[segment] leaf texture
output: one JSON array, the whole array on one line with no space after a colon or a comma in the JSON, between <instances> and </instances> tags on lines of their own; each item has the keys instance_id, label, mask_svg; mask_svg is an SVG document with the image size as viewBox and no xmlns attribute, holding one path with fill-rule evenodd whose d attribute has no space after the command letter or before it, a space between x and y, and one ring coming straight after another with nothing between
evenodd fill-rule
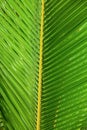
<instances>
[{"instance_id":1,"label":"leaf texture","mask_svg":"<svg viewBox=\"0 0 87 130\"><path fill-rule=\"evenodd\" d=\"M5 121L5 126L7 130L32 130L36 128L36 124L37 104L37 90L38 82L39 52L40 47L39 42L40 40L40 29L41 5L41 1L29 0L31 1L25 0L26 1L14 0L2 0L0 4L0 41L1 61L1 83L0 92L2 96L0 105L1 111ZM37 11L37 7L38 5L38 9Z\"/></svg>"},{"instance_id":2,"label":"leaf texture","mask_svg":"<svg viewBox=\"0 0 87 130\"><path fill-rule=\"evenodd\" d=\"M87 129L87 13L86 8L87 10L87 4L85 0L81 1L81 0L74 1L76 0L53 0L48 1L48 0L45 3L44 25L44 29L43 58L43 82L42 93L41 126L41 130L72 130L76 130Z\"/></svg>"},{"instance_id":3,"label":"leaf texture","mask_svg":"<svg viewBox=\"0 0 87 130\"><path fill-rule=\"evenodd\" d=\"M44 17L43 21L44 25L41 22L41 17L43 5L41 0L0 0L0 44L1 62L0 66L1 70L0 83L0 127L6 130L35 130L37 123L37 114L38 116L37 105L39 104L41 109L40 113L40 122L39 126L40 130L87 130L87 4L86 0L44 0ZM41 85L41 102L38 103L38 89L39 69L43 69L41 71ZM43 49L40 48L41 41L40 34L43 41ZM42 54L40 54L40 50L42 50ZM40 55L42 56L41 61L40 60ZM40 62L42 66L39 68ZM41 31L42 24L43 26Z\"/></svg>"}]
</instances>

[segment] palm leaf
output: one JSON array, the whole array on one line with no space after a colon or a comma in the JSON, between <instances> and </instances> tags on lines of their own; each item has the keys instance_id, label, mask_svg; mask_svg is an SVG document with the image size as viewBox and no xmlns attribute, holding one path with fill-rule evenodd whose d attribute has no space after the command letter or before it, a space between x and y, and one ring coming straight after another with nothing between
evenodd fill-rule
<instances>
[{"instance_id":1,"label":"palm leaf","mask_svg":"<svg viewBox=\"0 0 87 130\"><path fill-rule=\"evenodd\" d=\"M44 39L43 60L43 85L42 98L42 102L41 129L43 130L43 129L47 130L47 129L51 130L55 129L56 130L72 130L81 129L85 123L84 129L87 128L87 96L87 26L86 19L87 15L86 8L86 1L70 1L66 0L68 1L50 1L45 2L45 15L44 22L45 20L44 31Z\"/></svg>"},{"instance_id":2,"label":"palm leaf","mask_svg":"<svg viewBox=\"0 0 87 130\"><path fill-rule=\"evenodd\" d=\"M1 80L0 95L0 122L0 126L5 128L7 130L45 130L76 130L87 129L87 20L86 1L76 0L78 1L72 0L48 0L24 0L26 1L18 0L0 0L0 36L1 66L1 75L0 82Z\"/></svg>"},{"instance_id":3,"label":"palm leaf","mask_svg":"<svg viewBox=\"0 0 87 130\"><path fill-rule=\"evenodd\" d=\"M2 83L1 90L1 94L3 98L1 105L2 107L1 111L2 111L5 122L6 128L11 130L16 129L24 130L29 129L35 129L36 125L36 121L37 101L37 92L38 76L38 72L39 52L39 44L40 20L40 10L41 6L40 5L41 1L27 1L23 2L19 1L10 0L6 1L2 1L1 5L0 20L0 26L1 44L0 48L1 52L1 79L2 77L1 85ZM38 5L38 9L37 11L37 7Z\"/></svg>"}]
</instances>

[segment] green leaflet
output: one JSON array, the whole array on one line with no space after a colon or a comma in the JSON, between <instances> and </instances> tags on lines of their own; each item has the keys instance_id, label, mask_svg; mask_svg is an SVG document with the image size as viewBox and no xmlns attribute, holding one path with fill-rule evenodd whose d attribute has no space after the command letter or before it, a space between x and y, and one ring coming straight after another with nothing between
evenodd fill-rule
<instances>
[{"instance_id":1,"label":"green leaflet","mask_svg":"<svg viewBox=\"0 0 87 130\"><path fill-rule=\"evenodd\" d=\"M40 130L87 130L87 21L86 0L44 0L44 15L43 38L42 77L42 92L41 97ZM38 85L40 53L40 38L41 20L41 16L42 0L1 0L0 3L0 53L1 63L0 90L0 126L8 130L36 130L37 118L38 90Z\"/></svg>"},{"instance_id":2,"label":"green leaflet","mask_svg":"<svg viewBox=\"0 0 87 130\"><path fill-rule=\"evenodd\" d=\"M3 117L5 121L5 125L6 129L13 130L13 129L18 130L25 130L29 129L31 130L36 128L36 122L37 116L36 118L37 106L37 95L38 75L39 51L40 32L41 6L41 1L30 1L24 0L26 1L21 1L15 0L17 1L11 0L7 0L9 1L2 1L0 4L1 9L0 12L0 37L1 35L0 41L1 61L1 84L0 92L3 98L0 107L1 105L1 110ZM37 11L37 7L38 5L38 9Z\"/></svg>"},{"instance_id":3,"label":"green leaflet","mask_svg":"<svg viewBox=\"0 0 87 130\"><path fill-rule=\"evenodd\" d=\"M69 0L65 1L60 0L60 1L54 0L56 1L46 1L45 4L44 32L43 63L43 80L42 103L41 124L41 130L48 130L46 129L53 130L76 130L87 129L87 123L86 125L87 119L87 26L86 17L87 19L86 10L86 1L74 0L73 1Z\"/></svg>"}]
</instances>

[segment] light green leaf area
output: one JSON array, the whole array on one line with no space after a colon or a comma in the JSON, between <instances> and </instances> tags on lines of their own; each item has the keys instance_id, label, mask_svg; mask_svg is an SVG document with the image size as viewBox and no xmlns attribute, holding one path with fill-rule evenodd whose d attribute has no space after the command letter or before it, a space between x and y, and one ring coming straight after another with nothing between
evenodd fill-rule
<instances>
[{"instance_id":1,"label":"light green leaf area","mask_svg":"<svg viewBox=\"0 0 87 130\"><path fill-rule=\"evenodd\" d=\"M9 0L5 1L5 0L0 3L0 49L1 55L0 53L1 59L1 84L0 88L1 100L0 107L3 117L5 121L5 125L6 129L11 130L32 130L36 128L36 122L37 102L37 96L38 76L39 51L40 43L40 33L41 5L41 1L29 0L22 1L18 0ZM37 8L38 5L38 10Z\"/></svg>"}]
</instances>

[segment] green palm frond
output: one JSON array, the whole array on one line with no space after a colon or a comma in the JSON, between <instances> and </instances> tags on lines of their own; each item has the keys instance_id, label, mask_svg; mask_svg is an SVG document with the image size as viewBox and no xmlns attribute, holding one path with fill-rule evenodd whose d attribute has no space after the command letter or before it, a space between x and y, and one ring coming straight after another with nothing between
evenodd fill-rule
<instances>
[{"instance_id":1,"label":"green palm frond","mask_svg":"<svg viewBox=\"0 0 87 130\"><path fill-rule=\"evenodd\" d=\"M23 2L16 0L17 1L12 0L8 0L1 3L0 20L0 30L1 40L0 44L1 56L1 75L2 79L1 84L2 84L1 89L1 94L3 98L2 105L2 109L5 119L6 126L9 130L17 129L15 130L21 129L19 130L35 129L36 125L36 119L37 99L37 92L38 76L38 72L39 52L39 46L40 24L40 20L41 10L40 12L41 5L40 7L41 2L39 1L23 1ZM38 5L38 9L37 11L37 7Z\"/></svg>"},{"instance_id":2,"label":"green palm frond","mask_svg":"<svg viewBox=\"0 0 87 130\"><path fill-rule=\"evenodd\" d=\"M83 130L87 129L87 4L86 0L48 0L1 0L0 3L0 54L1 61L0 68L1 66L0 77L0 127L6 130Z\"/></svg>"},{"instance_id":3,"label":"green palm frond","mask_svg":"<svg viewBox=\"0 0 87 130\"><path fill-rule=\"evenodd\" d=\"M44 31L44 39L43 60L43 81L42 102L42 115L41 122L42 120L41 129L43 130L43 129L47 130L47 129L51 130L55 129L56 130L74 130L78 129L80 130L81 126L86 119L87 122L87 68L87 24L86 19L87 15L86 8L86 1L70 1L66 0L68 1L50 1L45 3L45 15L44 22L45 20Z\"/></svg>"}]
</instances>

